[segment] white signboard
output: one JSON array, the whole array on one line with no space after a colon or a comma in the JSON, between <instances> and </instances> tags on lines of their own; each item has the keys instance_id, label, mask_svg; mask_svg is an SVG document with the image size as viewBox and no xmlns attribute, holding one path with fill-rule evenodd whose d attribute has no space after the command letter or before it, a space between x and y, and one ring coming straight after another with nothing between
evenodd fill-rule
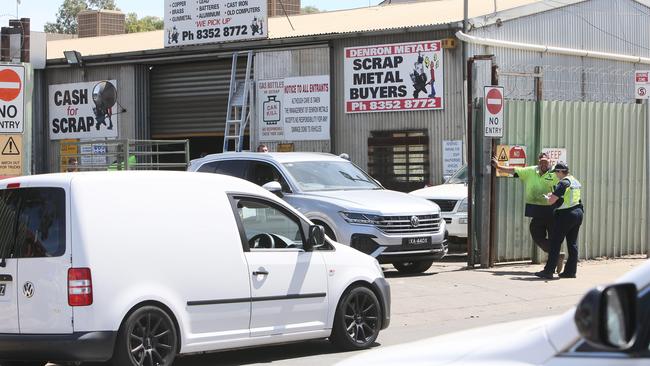
<instances>
[{"instance_id":1,"label":"white signboard","mask_svg":"<svg viewBox=\"0 0 650 366\"><path fill-rule=\"evenodd\" d=\"M645 71L635 71L635 99L650 99L650 69Z\"/></svg>"},{"instance_id":2,"label":"white signboard","mask_svg":"<svg viewBox=\"0 0 650 366\"><path fill-rule=\"evenodd\" d=\"M328 74L320 76L293 77L275 80L258 81L258 113L260 141L289 141L330 140L330 78Z\"/></svg>"},{"instance_id":3,"label":"white signboard","mask_svg":"<svg viewBox=\"0 0 650 366\"><path fill-rule=\"evenodd\" d=\"M550 159L552 167L553 166L559 161L564 161L562 162L568 163L567 156L567 150L563 148L544 148L541 152L548 154L548 155Z\"/></svg>"},{"instance_id":4,"label":"white signboard","mask_svg":"<svg viewBox=\"0 0 650 366\"><path fill-rule=\"evenodd\" d=\"M447 177L453 175L457 171L463 166L463 144L462 140L454 140L452 141L443 141L443 176Z\"/></svg>"},{"instance_id":5,"label":"white signboard","mask_svg":"<svg viewBox=\"0 0 650 366\"><path fill-rule=\"evenodd\" d=\"M22 134L24 131L24 107L25 71L23 66L16 66L2 65L0 68L0 133L5 134Z\"/></svg>"},{"instance_id":6,"label":"white signboard","mask_svg":"<svg viewBox=\"0 0 650 366\"><path fill-rule=\"evenodd\" d=\"M165 0L165 12L164 23L165 27L164 38L165 47L193 45L255 39L263 39L268 37L268 29L267 0Z\"/></svg>"},{"instance_id":7,"label":"white signboard","mask_svg":"<svg viewBox=\"0 0 650 366\"><path fill-rule=\"evenodd\" d=\"M502 138L504 131L504 91L503 87L497 86L487 86L483 88L485 93L484 106L484 122L485 132L484 136L487 137Z\"/></svg>"},{"instance_id":8,"label":"white signboard","mask_svg":"<svg viewBox=\"0 0 650 366\"><path fill-rule=\"evenodd\" d=\"M345 77L345 107L346 113L356 113L431 110L439 110L444 108L444 62L441 41L426 41L424 42L393 44L346 48L344 57Z\"/></svg>"},{"instance_id":9,"label":"white signboard","mask_svg":"<svg viewBox=\"0 0 650 366\"><path fill-rule=\"evenodd\" d=\"M272 141L284 141L284 115L283 111L284 101L284 79L277 79L275 80L265 80L257 82L258 112L258 126L259 140L267 142Z\"/></svg>"},{"instance_id":10,"label":"white signboard","mask_svg":"<svg viewBox=\"0 0 650 366\"><path fill-rule=\"evenodd\" d=\"M97 109L92 97L93 88L101 81L67 84L50 85L48 99L48 115L51 140L70 139L116 138L118 134L118 110L117 103L110 110L103 112ZM117 90L116 80L109 80L114 85Z\"/></svg>"}]
</instances>

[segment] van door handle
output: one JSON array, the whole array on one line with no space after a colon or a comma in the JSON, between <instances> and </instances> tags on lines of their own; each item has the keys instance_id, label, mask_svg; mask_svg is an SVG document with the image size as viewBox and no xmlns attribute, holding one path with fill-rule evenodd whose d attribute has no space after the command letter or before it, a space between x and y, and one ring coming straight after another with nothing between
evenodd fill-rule
<instances>
[{"instance_id":1,"label":"van door handle","mask_svg":"<svg viewBox=\"0 0 650 366\"><path fill-rule=\"evenodd\" d=\"M265 270L261 269L253 272L251 273L255 276L258 276L262 275L267 276L269 275L269 272Z\"/></svg>"},{"instance_id":2,"label":"van door handle","mask_svg":"<svg viewBox=\"0 0 650 366\"><path fill-rule=\"evenodd\" d=\"M0 274L0 282L12 282L13 279L11 275Z\"/></svg>"}]
</instances>

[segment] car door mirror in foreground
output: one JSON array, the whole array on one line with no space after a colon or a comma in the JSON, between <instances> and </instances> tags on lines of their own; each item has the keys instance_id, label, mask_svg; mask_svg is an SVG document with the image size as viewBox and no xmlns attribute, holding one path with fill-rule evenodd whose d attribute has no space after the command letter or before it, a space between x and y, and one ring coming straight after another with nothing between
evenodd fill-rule
<instances>
[{"instance_id":1,"label":"car door mirror in foreground","mask_svg":"<svg viewBox=\"0 0 650 366\"><path fill-rule=\"evenodd\" d=\"M281 198L283 197L282 188L281 184L280 183L276 181L272 181L267 183L263 185L263 188Z\"/></svg>"},{"instance_id":2,"label":"car door mirror in foreground","mask_svg":"<svg viewBox=\"0 0 650 366\"><path fill-rule=\"evenodd\" d=\"M633 346L637 331L637 290L635 284L618 284L610 286L594 288L587 293L578 305L575 316L575 321L581 336L593 346L606 350L627 350Z\"/></svg>"},{"instance_id":3,"label":"car door mirror in foreground","mask_svg":"<svg viewBox=\"0 0 650 366\"><path fill-rule=\"evenodd\" d=\"M312 225L309 229L309 235L308 239L307 244L304 249L307 251L311 251L315 247L322 246L325 242L325 231L323 226L317 225Z\"/></svg>"}]
</instances>

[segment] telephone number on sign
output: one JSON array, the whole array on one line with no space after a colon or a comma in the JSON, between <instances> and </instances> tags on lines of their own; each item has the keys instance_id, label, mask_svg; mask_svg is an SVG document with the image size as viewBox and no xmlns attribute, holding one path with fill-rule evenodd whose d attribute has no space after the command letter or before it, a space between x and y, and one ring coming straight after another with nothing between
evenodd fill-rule
<instances>
[{"instance_id":1,"label":"telephone number on sign","mask_svg":"<svg viewBox=\"0 0 650 366\"><path fill-rule=\"evenodd\" d=\"M200 30L196 31L196 39L208 39L226 37L232 37L244 35L248 35L248 26L245 25L241 26L230 26L221 28L207 29Z\"/></svg>"},{"instance_id":2,"label":"telephone number on sign","mask_svg":"<svg viewBox=\"0 0 650 366\"><path fill-rule=\"evenodd\" d=\"M360 112L383 111L423 110L432 109L442 109L441 98L434 98L432 99L413 99L395 100L373 101L365 101L347 102L347 112Z\"/></svg>"}]
</instances>

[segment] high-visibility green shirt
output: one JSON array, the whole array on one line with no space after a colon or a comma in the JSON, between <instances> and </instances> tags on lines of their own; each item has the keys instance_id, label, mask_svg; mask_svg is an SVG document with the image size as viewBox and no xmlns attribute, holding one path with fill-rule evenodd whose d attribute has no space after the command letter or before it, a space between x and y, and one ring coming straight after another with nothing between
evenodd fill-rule
<instances>
[{"instance_id":1,"label":"high-visibility green shirt","mask_svg":"<svg viewBox=\"0 0 650 366\"><path fill-rule=\"evenodd\" d=\"M539 174L538 166L529 166L531 167L515 168L515 173L524 184L525 194L525 203L530 204L544 206L551 206L543 195L553 192L553 188L559 181L554 173L548 171L542 175Z\"/></svg>"}]
</instances>

